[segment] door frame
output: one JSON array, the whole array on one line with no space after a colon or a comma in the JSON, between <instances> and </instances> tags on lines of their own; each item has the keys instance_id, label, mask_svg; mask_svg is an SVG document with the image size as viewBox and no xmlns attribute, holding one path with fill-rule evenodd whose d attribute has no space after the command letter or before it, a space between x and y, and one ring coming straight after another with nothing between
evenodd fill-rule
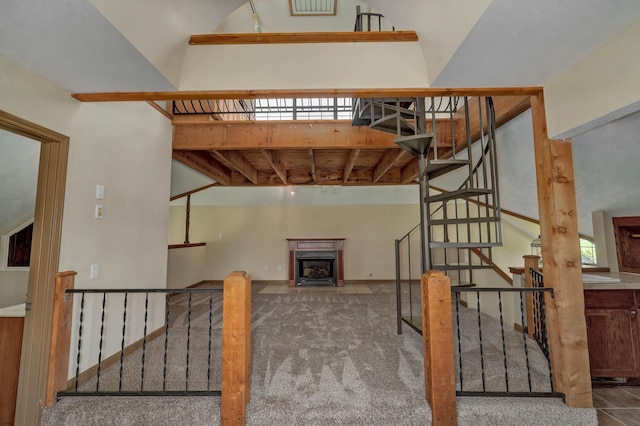
<instances>
[{"instance_id":1,"label":"door frame","mask_svg":"<svg viewBox=\"0 0 640 426\"><path fill-rule=\"evenodd\" d=\"M69 137L0 110L0 128L37 141L41 142L34 221L30 268L27 295L27 302L31 304L31 309L26 312L22 347L15 424L40 424L45 400L50 349L53 290L55 275L58 271L59 265L64 198L69 146Z\"/></svg>"}]
</instances>

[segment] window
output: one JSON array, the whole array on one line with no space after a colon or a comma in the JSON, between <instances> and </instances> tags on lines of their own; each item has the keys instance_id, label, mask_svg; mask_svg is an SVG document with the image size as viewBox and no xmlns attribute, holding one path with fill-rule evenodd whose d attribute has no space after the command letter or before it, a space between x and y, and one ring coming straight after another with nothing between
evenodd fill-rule
<instances>
[{"instance_id":1,"label":"window","mask_svg":"<svg viewBox=\"0 0 640 426\"><path fill-rule=\"evenodd\" d=\"M596 265L597 262L595 245L593 241L584 238L580 238L581 263L584 265Z\"/></svg>"},{"instance_id":2,"label":"window","mask_svg":"<svg viewBox=\"0 0 640 426\"><path fill-rule=\"evenodd\" d=\"M13 229L3 236L3 269L28 269L30 262L31 246L33 230L33 218Z\"/></svg>"}]
</instances>

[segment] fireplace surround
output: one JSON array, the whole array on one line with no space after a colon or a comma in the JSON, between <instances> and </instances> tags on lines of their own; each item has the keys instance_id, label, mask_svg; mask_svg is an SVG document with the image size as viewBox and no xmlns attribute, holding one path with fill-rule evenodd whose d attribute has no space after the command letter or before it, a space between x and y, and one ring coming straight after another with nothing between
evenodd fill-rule
<instances>
[{"instance_id":1,"label":"fireplace surround","mask_svg":"<svg viewBox=\"0 0 640 426\"><path fill-rule=\"evenodd\" d=\"M327 285L340 287L344 287L344 273L343 258L344 238L333 238L331 239L287 239L289 252L288 279L288 286L292 287L310 285Z\"/></svg>"}]
</instances>

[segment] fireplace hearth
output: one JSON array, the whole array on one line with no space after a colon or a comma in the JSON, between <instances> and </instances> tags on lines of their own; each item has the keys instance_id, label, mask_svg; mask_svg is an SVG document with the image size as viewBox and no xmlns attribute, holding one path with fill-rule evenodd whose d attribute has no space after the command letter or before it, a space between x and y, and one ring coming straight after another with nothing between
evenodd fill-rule
<instances>
[{"instance_id":1,"label":"fireplace hearth","mask_svg":"<svg viewBox=\"0 0 640 426\"><path fill-rule=\"evenodd\" d=\"M344 287L343 248L344 239L288 239L289 251L289 272L288 283L289 287L302 286L333 286Z\"/></svg>"}]
</instances>

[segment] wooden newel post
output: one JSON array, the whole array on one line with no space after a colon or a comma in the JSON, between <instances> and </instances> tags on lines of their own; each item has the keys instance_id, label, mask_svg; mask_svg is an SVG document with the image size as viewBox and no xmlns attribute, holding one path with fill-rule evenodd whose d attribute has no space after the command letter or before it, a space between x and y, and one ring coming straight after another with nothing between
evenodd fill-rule
<instances>
[{"instance_id":1,"label":"wooden newel post","mask_svg":"<svg viewBox=\"0 0 640 426\"><path fill-rule=\"evenodd\" d=\"M66 294L65 290L74 288L75 271L58 272L55 277L52 322L51 343L49 356L47 386L46 391L46 406L51 406L55 404L56 396L58 392L67 389L68 370L70 346L73 302L72 294Z\"/></svg>"},{"instance_id":2,"label":"wooden newel post","mask_svg":"<svg viewBox=\"0 0 640 426\"><path fill-rule=\"evenodd\" d=\"M251 277L244 272L234 270L224 281L223 298L222 367L221 425L245 425L246 408L250 395L250 368L251 318Z\"/></svg>"},{"instance_id":3,"label":"wooden newel post","mask_svg":"<svg viewBox=\"0 0 640 426\"><path fill-rule=\"evenodd\" d=\"M430 270L424 273L421 278L423 347L424 351L425 377L425 394L431 408L433 425L457 425L457 416L454 361L450 280L443 272Z\"/></svg>"},{"instance_id":4,"label":"wooden newel post","mask_svg":"<svg viewBox=\"0 0 640 426\"><path fill-rule=\"evenodd\" d=\"M524 255L524 266L525 284L525 288L532 288L532 278L530 270L532 268L538 271L539 260L539 256L535 255ZM526 293L525 297L527 317L526 318L527 323L526 324L528 336L533 338L534 332L534 323L535 325L533 302L533 293Z\"/></svg>"}]
</instances>

